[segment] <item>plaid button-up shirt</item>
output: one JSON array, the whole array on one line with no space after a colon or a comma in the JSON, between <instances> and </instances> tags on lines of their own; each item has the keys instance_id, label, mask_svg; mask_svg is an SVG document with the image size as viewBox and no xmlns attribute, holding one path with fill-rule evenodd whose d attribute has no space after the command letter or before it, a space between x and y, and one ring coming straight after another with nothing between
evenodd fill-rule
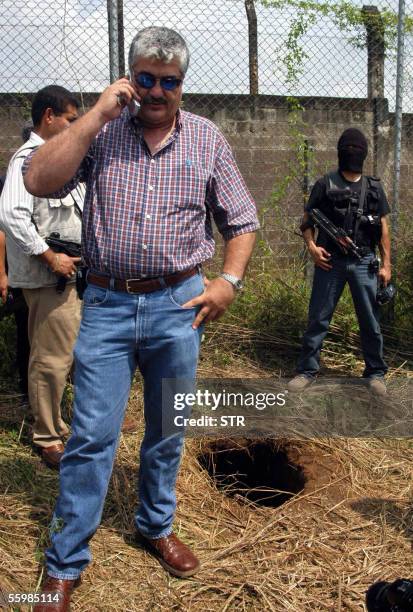
<instances>
[{"instance_id":1,"label":"plaid button-up shirt","mask_svg":"<svg viewBox=\"0 0 413 612\"><path fill-rule=\"evenodd\" d=\"M258 229L258 223L255 206L237 166L228 143L215 125L207 119L179 110L175 130L162 149L152 156L145 142L139 122L131 119L126 108L119 118L108 123L99 133L74 178L53 196L60 197L71 190L81 180L86 182L86 195L83 214L82 245L84 261L92 271L123 279L156 277L188 269L209 259L215 253L211 219L211 214L224 240Z\"/></svg>"}]
</instances>

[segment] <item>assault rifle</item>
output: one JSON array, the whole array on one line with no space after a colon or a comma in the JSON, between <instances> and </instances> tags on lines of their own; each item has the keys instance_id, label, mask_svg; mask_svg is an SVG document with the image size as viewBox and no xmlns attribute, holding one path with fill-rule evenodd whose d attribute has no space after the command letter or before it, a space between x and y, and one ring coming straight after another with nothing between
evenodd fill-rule
<instances>
[{"instance_id":1,"label":"assault rifle","mask_svg":"<svg viewBox=\"0 0 413 612\"><path fill-rule=\"evenodd\" d=\"M63 253L71 257L81 257L81 244L66 240L60 238L60 234L57 232L52 232L45 240L47 244L51 249L57 253ZM57 283L56 291L59 293L63 293L65 289L67 280L64 276L59 276Z\"/></svg>"},{"instance_id":2,"label":"assault rifle","mask_svg":"<svg viewBox=\"0 0 413 612\"><path fill-rule=\"evenodd\" d=\"M316 208L309 211L310 216L315 225L324 231L340 248L344 254L350 253L361 261L362 257L360 249L347 234L344 229L338 227L334 224L320 210Z\"/></svg>"}]
</instances>

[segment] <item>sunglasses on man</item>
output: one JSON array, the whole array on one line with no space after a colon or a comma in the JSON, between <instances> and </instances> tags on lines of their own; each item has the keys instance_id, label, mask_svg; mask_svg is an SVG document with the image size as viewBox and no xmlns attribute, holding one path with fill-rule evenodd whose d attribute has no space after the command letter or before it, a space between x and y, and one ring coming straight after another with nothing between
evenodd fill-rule
<instances>
[{"instance_id":1,"label":"sunglasses on man","mask_svg":"<svg viewBox=\"0 0 413 612\"><path fill-rule=\"evenodd\" d=\"M137 85L145 89L152 89L159 80L161 88L165 90L170 91L174 90L182 83L182 79L174 76L166 76L158 78L150 73L145 72L141 72L136 75L134 75L134 79Z\"/></svg>"}]
</instances>

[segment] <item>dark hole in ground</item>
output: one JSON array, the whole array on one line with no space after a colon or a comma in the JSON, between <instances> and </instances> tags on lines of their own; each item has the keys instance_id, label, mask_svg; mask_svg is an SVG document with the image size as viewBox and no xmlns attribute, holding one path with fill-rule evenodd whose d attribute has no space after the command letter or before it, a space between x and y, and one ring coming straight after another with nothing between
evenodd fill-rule
<instances>
[{"instance_id":1,"label":"dark hole in ground","mask_svg":"<svg viewBox=\"0 0 413 612\"><path fill-rule=\"evenodd\" d=\"M209 444L207 449L197 457L201 466L207 470L219 489L224 491L229 496L240 495L251 501L261 505L272 507L278 507L287 501L294 495L303 490L306 482L303 468L290 460L288 456L288 449L275 446L273 441L265 441L253 442L243 446L225 446L220 442Z\"/></svg>"}]
</instances>

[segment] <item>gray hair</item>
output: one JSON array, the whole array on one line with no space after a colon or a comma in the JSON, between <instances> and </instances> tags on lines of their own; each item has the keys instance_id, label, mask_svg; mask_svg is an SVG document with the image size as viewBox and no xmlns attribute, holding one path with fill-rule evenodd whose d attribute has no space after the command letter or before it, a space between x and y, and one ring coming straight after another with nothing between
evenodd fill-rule
<instances>
[{"instance_id":1,"label":"gray hair","mask_svg":"<svg viewBox=\"0 0 413 612\"><path fill-rule=\"evenodd\" d=\"M138 57L153 58L160 60L165 63L171 62L174 58L179 61L182 74L185 75L189 64L189 51L185 41L180 34L168 28L153 26L140 30L133 39L130 46L128 60L130 73Z\"/></svg>"}]
</instances>

